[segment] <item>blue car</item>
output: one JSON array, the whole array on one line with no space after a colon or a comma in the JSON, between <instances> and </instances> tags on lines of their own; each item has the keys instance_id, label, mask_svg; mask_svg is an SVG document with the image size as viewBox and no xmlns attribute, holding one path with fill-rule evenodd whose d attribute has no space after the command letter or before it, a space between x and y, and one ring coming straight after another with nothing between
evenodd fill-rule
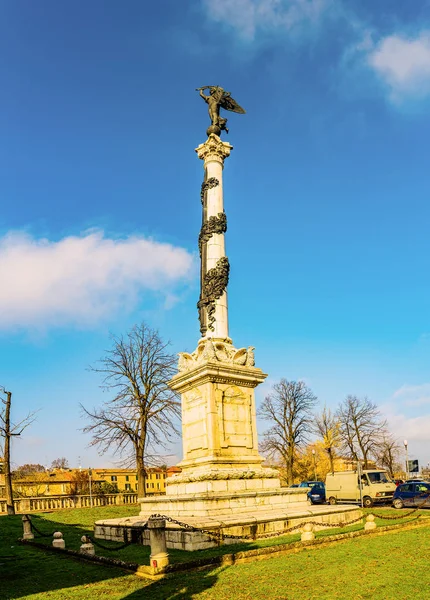
<instances>
[{"instance_id":1,"label":"blue car","mask_svg":"<svg viewBox=\"0 0 430 600\"><path fill-rule=\"evenodd\" d=\"M308 504L322 504L326 502L326 495L325 486L323 482L312 482L312 486L310 490L307 494L307 498Z\"/></svg>"},{"instance_id":2,"label":"blue car","mask_svg":"<svg viewBox=\"0 0 430 600\"><path fill-rule=\"evenodd\" d=\"M310 481L304 481L300 483L298 487L311 487L315 485L320 485L324 486L324 483L321 481L312 480Z\"/></svg>"},{"instance_id":3,"label":"blue car","mask_svg":"<svg viewBox=\"0 0 430 600\"><path fill-rule=\"evenodd\" d=\"M398 486L395 491L393 497L393 506L397 509L405 507L414 507L421 506L426 508L430 507L430 483L419 481L409 481Z\"/></svg>"}]
</instances>

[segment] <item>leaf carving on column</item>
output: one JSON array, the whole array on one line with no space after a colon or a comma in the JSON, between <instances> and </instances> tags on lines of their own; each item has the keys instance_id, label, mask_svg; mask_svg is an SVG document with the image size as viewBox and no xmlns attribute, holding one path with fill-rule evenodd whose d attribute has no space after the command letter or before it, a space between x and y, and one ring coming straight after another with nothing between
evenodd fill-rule
<instances>
[{"instance_id":1,"label":"leaf carving on column","mask_svg":"<svg viewBox=\"0 0 430 600\"><path fill-rule=\"evenodd\" d=\"M219 180L215 177L210 177L202 183L200 196L202 204L203 204L205 196L205 192L209 189L216 187L219 185Z\"/></svg>"},{"instance_id":2,"label":"leaf carving on column","mask_svg":"<svg viewBox=\"0 0 430 600\"><path fill-rule=\"evenodd\" d=\"M201 229L198 242L199 246L200 256L202 256L202 250L203 244L207 243L214 233L219 234L224 234L227 230L227 218L225 212L221 212L216 216L211 216L203 225Z\"/></svg>"},{"instance_id":3,"label":"leaf carving on column","mask_svg":"<svg viewBox=\"0 0 430 600\"><path fill-rule=\"evenodd\" d=\"M221 257L214 268L210 269L205 275L201 292L201 298L197 305L199 309L205 307L207 312L208 320L208 329L214 332L215 314L215 303L222 295L226 290L228 284L230 265L227 257Z\"/></svg>"}]
</instances>

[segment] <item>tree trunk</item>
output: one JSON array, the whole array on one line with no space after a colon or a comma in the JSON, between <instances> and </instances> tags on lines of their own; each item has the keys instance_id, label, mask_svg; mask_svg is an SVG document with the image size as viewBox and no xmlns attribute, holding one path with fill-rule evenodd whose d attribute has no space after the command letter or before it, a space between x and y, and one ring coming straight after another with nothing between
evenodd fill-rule
<instances>
[{"instance_id":1,"label":"tree trunk","mask_svg":"<svg viewBox=\"0 0 430 600\"><path fill-rule=\"evenodd\" d=\"M139 456L136 461L137 472L138 478L138 498L146 497L146 472L144 462Z\"/></svg>"},{"instance_id":2,"label":"tree trunk","mask_svg":"<svg viewBox=\"0 0 430 600\"><path fill-rule=\"evenodd\" d=\"M331 447L330 446L327 450L329 458L330 468L331 473L334 473L334 465L333 452Z\"/></svg>"},{"instance_id":3,"label":"tree trunk","mask_svg":"<svg viewBox=\"0 0 430 600\"><path fill-rule=\"evenodd\" d=\"M294 464L294 450L292 453L290 449L287 455L286 463L287 475L287 481L288 485L292 485L294 478L293 470Z\"/></svg>"},{"instance_id":4,"label":"tree trunk","mask_svg":"<svg viewBox=\"0 0 430 600\"><path fill-rule=\"evenodd\" d=\"M6 399L5 418L5 431L4 454L5 489L7 509L7 515L15 515L15 511L13 497L10 456L10 444L11 440L10 423L10 416L11 400L12 392L6 392L7 400Z\"/></svg>"}]
</instances>

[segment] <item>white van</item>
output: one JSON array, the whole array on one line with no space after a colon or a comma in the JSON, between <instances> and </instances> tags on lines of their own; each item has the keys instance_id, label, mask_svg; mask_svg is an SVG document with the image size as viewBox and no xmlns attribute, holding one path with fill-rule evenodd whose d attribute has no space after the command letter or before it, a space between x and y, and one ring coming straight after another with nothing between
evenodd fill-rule
<instances>
[{"instance_id":1,"label":"white van","mask_svg":"<svg viewBox=\"0 0 430 600\"><path fill-rule=\"evenodd\" d=\"M356 469L355 471L348 471L329 473L326 477L326 498L330 504L335 504L338 502L346 502L359 503L363 497L363 507L370 507L375 503L391 502L396 486L385 470L362 470L360 476Z\"/></svg>"}]
</instances>

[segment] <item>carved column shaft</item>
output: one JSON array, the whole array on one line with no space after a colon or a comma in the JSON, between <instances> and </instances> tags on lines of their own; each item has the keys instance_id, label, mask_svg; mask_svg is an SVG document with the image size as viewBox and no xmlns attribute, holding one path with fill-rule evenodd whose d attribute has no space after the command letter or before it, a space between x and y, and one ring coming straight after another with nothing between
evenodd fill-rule
<instances>
[{"instance_id":1,"label":"carved column shaft","mask_svg":"<svg viewBox=\"0 0 430 600\"><path fill-rule=\"evenodd\" d=\"M229 267L225 252L225 246L224 233L226 229L226 219L224 211L222 176L224 161L230 154L232 146L222 141L218 136L211 134L206 142L200 145L196 150L198 157L204 161L205 177L202 188L203 219L199 242L201 261L201 290L199 304L199 313L202 337L228 339L228 324L227 287Z\"/></svg>"}]
</instances>

